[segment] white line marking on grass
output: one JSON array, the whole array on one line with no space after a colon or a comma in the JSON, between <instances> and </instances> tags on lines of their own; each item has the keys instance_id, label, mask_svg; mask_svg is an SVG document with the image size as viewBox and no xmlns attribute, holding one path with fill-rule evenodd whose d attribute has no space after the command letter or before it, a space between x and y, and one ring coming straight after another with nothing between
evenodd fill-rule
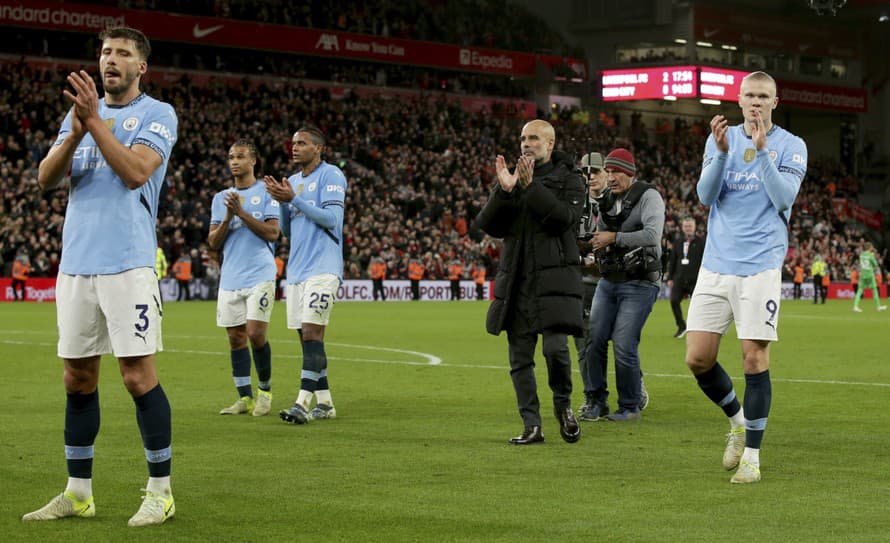
<instances>
[{"instance_id":1,"label":"white line marking on grass","mask_svg":"<svg viewBox=\"0 0 890 543\"><path fill-rule=\"evenodd\" d=\"M435 366L453 368L484 369L501 370L508 369L506 365L459 364L444 363L441 358L431 354L415 351L391 348L339 343L328 343L329 345L352 348L408 354L414 354L426 359L426 361L405 361L329 356L328 360L395 365L424 366ZM860 386L890 388L890 383L790 378L778 378L772 377L773 382L808 384L820 384L850 386ZM209 356L227 356L229 352L179 349L168 348L163 351L167 353L204 355ZM57 343L36 342L9 340L0 340L0 344L7 345L20 345L54 347ZM669 374L646 372L646 377L693 379L690 374ZM273 354L273 358L293 358L294 354ZM194 339L196 336L180 336ZM738 382L744 378L733 378ZM576 374L580 372L573 370Z\"/></svg>"},{"instance_id":2,"label":"white line marking on grass","mask_svg":"<svg viewBox=\"0 0 890 543\"><path fill-rule=\"evenodd\" d=\"M326 343L329 345L371 350L383 351L417 355L427 360L426 365L442 365L442 359L431 354L415 351L381 347L377 347L364 345L358 345L339 343ZM412 363L413 365L418 363Z\"/></svg>"}]
</instances>

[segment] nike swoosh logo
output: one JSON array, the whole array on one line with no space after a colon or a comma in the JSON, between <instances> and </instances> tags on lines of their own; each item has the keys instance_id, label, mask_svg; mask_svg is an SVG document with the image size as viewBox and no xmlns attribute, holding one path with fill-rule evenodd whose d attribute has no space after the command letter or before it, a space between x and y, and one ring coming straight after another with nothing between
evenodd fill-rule
<instances>
[{"instance_id":1,"label":"nike swoosh logo","mask_svg":"<svg viewBox=\"0 0 890 543\"><path fill-rule=\"evenodd\" d=\"M193 28L193 36L196 38L202 38L207 36L212 33L222 29L224 25L213 26L203 29L201 29L199 24L196 23Z\"/></svg>"},{"instance_id":2,"label":"nike swoosh logo","mask_svg":"<svg viewBox=\"0 0 890 543\"><path fill-rule=\"evenodd\" d=\"M719 30L711 30L705 29L703 32L705 38L710 38L719 32Z\"/></svg>"}]
</instances>

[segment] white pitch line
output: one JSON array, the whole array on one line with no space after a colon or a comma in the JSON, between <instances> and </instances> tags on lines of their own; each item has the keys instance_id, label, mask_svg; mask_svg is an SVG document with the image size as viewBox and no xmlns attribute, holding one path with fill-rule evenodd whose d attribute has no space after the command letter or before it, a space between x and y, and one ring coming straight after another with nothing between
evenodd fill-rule
<instances>
[{"instance_id":1,"label":"white pitch line","mask_svg":"<svg viewBox=\"0 0 890 543\"><path fill-rule=\"evenodd\" d=\"M410 354L415 354L426 359L426 361L402 361L382 359L374 359L333 356L328 356L328 360L395 365L422 366L433 366L451 368L509 370L508 365L460 364L444 363L442 359L431 354L415 351L381 347L336 343L328 343L328 345L334 345L343 347ZM800 384L815 384L890 388L890 383L788 378L781 378L771 377L772 382ZM179 349L166 348L163 352L181 354L194 354L206 356L227 356L229 352ZM55 347L57 343L34 342L10 340L0 340L0 344L16 345L47 346ZM690 374L670 374L646 372L645 377L692 379ZM273 354L274 358L286 359L301 358L292 354ZM733 380L740 381L744 379L737 377ZM197 336L181 336L194 338ZM577 374L578 370L573 371Z\"/></svg>"}]
</instances>

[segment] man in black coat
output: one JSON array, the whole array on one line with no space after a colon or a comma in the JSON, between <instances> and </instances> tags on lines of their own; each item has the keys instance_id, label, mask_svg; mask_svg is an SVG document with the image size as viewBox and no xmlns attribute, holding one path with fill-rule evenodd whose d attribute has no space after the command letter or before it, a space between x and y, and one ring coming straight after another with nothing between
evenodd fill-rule
<instances>
[{"instance_id":1,"label":"man in black coat","mask_svg":"<svg viewBox=\"0 0 890 543\"><path fill-rule=\"evenodd\" d=\"M683 338L686 333L686 324L681 307L681 302L685 295L691 296L696 283L705 245L705 239L696 235L696 221L690 217L685 217L681 222L682 234L675 238L668 263L666 278L670 293L670 303L677 326L677 331L674 335L675 338Z\"/></svg>"},{"instance_id":2,"label":"man in black coat","mask_svg":"<svg viewBox=\"0 0 890 543\"><path fill-rule=\"evenodd\" d=\"M570 444L580 439L580 429L571 409L571 362L567 335L580 335L582 331L582 291L580 259L576 236L585 197L584 181L570 157L559 151L554 152L555 134L553 127L547 121L533 120L523 127L520 140L522 154L513 173L507 169L504 157L499 155L495 160L498 182L476 220L477 226L491 236L505 239L495 281L493 301L488 312L486 326L488 332L497 336L501 331L507 331L511 376L525 430L509 442L517 446L544 442L534 369L534 357L538 334L543 334L543 351L548 370L548 378L561 437Z\"/></svg>"}]
</instances>

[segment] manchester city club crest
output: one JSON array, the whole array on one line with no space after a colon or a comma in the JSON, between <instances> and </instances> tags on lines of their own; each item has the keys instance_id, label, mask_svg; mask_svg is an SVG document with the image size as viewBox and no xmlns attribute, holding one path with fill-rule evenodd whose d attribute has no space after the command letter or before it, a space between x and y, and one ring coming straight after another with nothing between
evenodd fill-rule
<instances>
[{"instance_id":1,"label":"manchester city club crest","mask_svg":"<svg viewBox=\"0 0 890 543\"><path fill-rule=\"evenodd\" d=\"M756 153L756 150L752 148L748 148L750 149L745 149L743 156L743 158L744 162L749 163L753 161L755 157Z\"/></svg>"}]
</instances>

